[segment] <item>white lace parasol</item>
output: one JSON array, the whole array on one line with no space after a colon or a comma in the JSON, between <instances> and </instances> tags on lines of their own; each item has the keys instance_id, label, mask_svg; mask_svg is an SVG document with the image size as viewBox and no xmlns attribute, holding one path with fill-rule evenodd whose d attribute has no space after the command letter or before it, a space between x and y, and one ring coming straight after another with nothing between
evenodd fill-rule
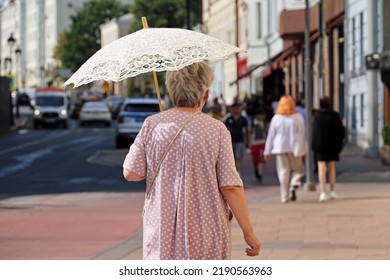
<instances>
[{"instance_id":1,"label":"white lace parasol","mask_svg":"<svg viewBox=\"0 0 390 280\"><path fill-rule=\"evenodd\" d=\"M64 86L72 84L76 87L96 80L119 81L147 72L154 72L174 70L178 70L196 62L206 60L213 61L225 58L242 50L234 46L199 32L189 30L172 28L145 28L118 39L98 51L90 58L65 82Z\"/></svg>"}]
</instances>

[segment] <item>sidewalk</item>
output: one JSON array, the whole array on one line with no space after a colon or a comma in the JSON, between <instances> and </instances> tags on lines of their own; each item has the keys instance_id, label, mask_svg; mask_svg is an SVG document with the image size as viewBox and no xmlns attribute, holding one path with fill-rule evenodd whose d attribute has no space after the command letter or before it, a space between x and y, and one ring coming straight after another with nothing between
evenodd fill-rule
<instances>
[{"instance_id":1,"label":"sidewalk","mask_svg":"<svg viewBox=\"0 0 390 280\"><path fill-rule=\"evenodd\" d=\"M341 198L323 203L318 202L319 190L308 192L301 189L297 192L298 198L296 202L281 204L279 196L279 187L276 175L274 159L266 164L263 183L259 183L255 180L249 154L245 156L244 167L242 174L246 189L248 205L255 231L262 242L261 254L254 259L353 259L390 259L390 220L388 216L390 212L390 166L382 165L379 159L369 159L362 156L360 150L347 146L341 156L341 161L337 163L337 184L336 189ZM114 259L137 260L142 259L142 227L125 241L95 257L95 259ZM114 150L112 151L101 151L88 159L90 163L121 166L127 150ZM246 247L240 228L234 219L232 226L232 239L233 247L232 258L238 260L253 259L246 257L244 251Z\"/></svg>"}]
</instances>

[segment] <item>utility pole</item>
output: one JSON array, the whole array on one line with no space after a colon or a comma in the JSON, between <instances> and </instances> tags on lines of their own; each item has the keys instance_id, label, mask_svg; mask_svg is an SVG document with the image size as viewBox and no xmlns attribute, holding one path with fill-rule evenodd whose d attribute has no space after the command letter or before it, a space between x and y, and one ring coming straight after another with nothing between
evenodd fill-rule
<instances>
[{"instance_id":1,"label":"utility pole","mask_svg":"<svg viewBox=\"0 0 390 280\"><path fill-rule=\"evenodd\" d=\"M309 0L305 0L305 63L305 96L306 120L306 126L307 130L306 137L309 148L308 149L308 153L306 157L306 182L303 188L307 191L316 191L316 186L313 182L313 156L311 148L312 130L312 106L311 73L310 45L309 37L310 39L310 21L309 4Z\"/></svg>"},{"instance_id":2,"label":"utility pole","mask_svg":"<svg viewBox=\"0 0 390 280\"><path fill-rule=\"evenodd\" d=\"M320 0L319 5L319 96L320 98L324 97L325 91L325 81L324 83L325 78L324 49L324 43L326 28L326 21L324 7L324 1Z\"/></svg>"},{"instance_id":3,"label":"utility pole","mask_svg":"<svg viewBox=\"0 0 390 280\"><path fill-rule=\"evenodd\" d=\"M379 110L378 97L378 82L377 84L378 70L372 70L370 71L366 71L367 83L367 109L368 107L367 116L367 129L368 147L365 152L365 156L372 158L378 158L380 154L379 152L378 121ZM367 53L377 53L377 6L377 1L367 1L368 5L367 10Z\"/></svg>"},{"instance_id":4,"label":"utility pole","mask_svg":"<svg viewBox=\"0 0 390 280\"><path fill-rule=\"evenodd\" d=\"M239 11L238 0L235 0L235 20L236 38L236 46L239 47L239 40L240 36L239 29ZM236 87L237 91L236 94L238 98L240 93L239 82L239 60L239 55L240 54L236 53L236 76L237 80Z\"/></svg>"}]
</instances>

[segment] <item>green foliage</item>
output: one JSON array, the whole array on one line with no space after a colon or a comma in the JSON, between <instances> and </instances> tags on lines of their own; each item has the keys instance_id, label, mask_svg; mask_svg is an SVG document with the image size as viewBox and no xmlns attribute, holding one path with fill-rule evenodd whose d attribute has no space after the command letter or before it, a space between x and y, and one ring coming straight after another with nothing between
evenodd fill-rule
<instances>
[{"instance_id":1,"label":"green foliage","mask_svg":"<svg viewBox=\"0 0 390 280\"><path fill-rule=\"evenodd\" d=\"M187 16L186 2L190 3L190 26L192 27L198 23L200 18L199 5L198 1L188 0L135 0L135 3L130 8L131 12L135 15L136 21L131 27L131 31L136 31L142 28L141 19L144 15L147 19L149 27L157 27L180 28L186 28L187 24Z\"/></svg>"},{"instance_id":2,"label":"green foliage","mask_svg":"<svg viewBox=\"0 0 390 280\"><path fill-rule=\"evenodd\" d=\"M65 32L64 40L60 56L62 62L64 67L69 68L73 71L75 71L90 57L101 48L100 41L100 25L112 19L123 15L129 12L129 7L116 0L90 0L84 8L77 11L75 15L71 16L71 24L70 29Z\"/></svg>"},{"instance_id":3,"label":"green foliage","mask_svg":"<svg viewBox=\"0 0 390 280\"><path fill-rule=\"evenodd\" d=\"M384 126L382 130L382 134L383 140L385 145L390 145L390 124L385 126Z\"/></svg>"}]
</instances>

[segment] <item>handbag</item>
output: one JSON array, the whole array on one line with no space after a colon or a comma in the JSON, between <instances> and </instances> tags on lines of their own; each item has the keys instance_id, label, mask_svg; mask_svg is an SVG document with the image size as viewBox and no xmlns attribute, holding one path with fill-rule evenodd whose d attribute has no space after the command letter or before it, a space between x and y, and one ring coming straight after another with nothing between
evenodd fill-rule
<instances>
[{"instance_id":1,"label":"handbag","mask_svg":"<svg viewBox=\"0 0 390 280\"><path fill-rule=\"evenodd\" d=\"M305 134L301 132L301 128L299 125L295 125L294 134L294 140L293 155L296 157L301 157L306 155L308 150L308 148L306 140L303 135Z\"/></svg>"},{"instance_id":2,"label":"handbag","mask_svg":"<svg viewBox=\"0 0 390 280\"><path fill-rule=\"evenodd\" d=\"M201 113L201 111L197 111L189 116L187 119L177 132L171 141L166 148L157 166L155 173L154 172L150 185L149 183L149 187L147 189L147 197L149 197L150 192L153 186L157 176L160 169L161 165L165 158L172 145L175 141L184 128L191 120L194 116L200 113Z\"/></svg>"}]
</instances>

